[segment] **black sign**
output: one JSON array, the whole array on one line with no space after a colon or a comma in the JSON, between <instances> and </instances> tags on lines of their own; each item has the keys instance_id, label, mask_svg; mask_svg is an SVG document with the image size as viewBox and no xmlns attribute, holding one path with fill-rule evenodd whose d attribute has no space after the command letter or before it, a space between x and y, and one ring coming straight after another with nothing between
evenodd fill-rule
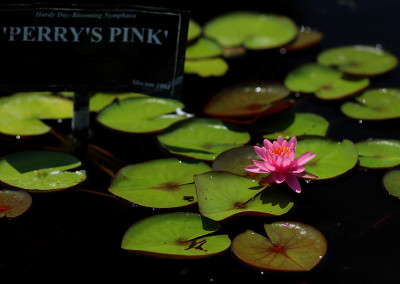
<instances>
[{"instance_id":1,"label":"black sign","mask_svg":"<svg viewBox=\"0 0 400 284\"><path fill-rule=\"evenodd\" d=\"M184 57L189 17L185 11L129 6L84 6L80 5L44 7L37 5L9 5L0 7L0 86L18 91L31 90L69 90L74 91L83 89L89 91L132 91L167 97L179 97L183 78Z\"/></svg>"}]
</instances>

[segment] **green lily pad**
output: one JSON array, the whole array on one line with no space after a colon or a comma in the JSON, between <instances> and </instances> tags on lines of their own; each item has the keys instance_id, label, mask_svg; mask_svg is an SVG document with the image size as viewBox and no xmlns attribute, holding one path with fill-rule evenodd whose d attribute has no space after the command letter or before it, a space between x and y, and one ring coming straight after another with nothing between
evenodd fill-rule
<instances>
[{"instance_id":1,"label":"green lily pad","mask_svg":"<svg viewBox=\"0 0 400 284\"><path fill-rule=\"evenodd\" d=\"M210 77L212 76L217 77L225 75L229 68L229 64L223 59L218 57L216 58L210 58L198 60L186 60L184 64L184 74L195 74L201 77Z\"/></svg>"},{"instance_id":2,"label":"green lily pad","mask_svg":"<svg viewBox=\"0 0 400 284\"><path fill-rule=\"evenodd\" d=\"M205 113L212 116L233 117L251 117L263 114L268 114L272 111L274 111L274 104L290 95L290 91L282 84L278 82L253 82L251 83L244 83L223 89L212 97L204 108Z\"/></svg>"},{"instance_id":3,"label":"green lily pad","mask_svg":"<svg viewBox=\"0 0 400 284\"><path fill-rule=\"evenodd\" d=\"M0 132L7 135L18 136L27 136L42 135L48 133L52 128L40 120L46 119L61 119L72 118L73 112L73 106L72 101L64 98L52 95L50 92L26 92L22 93L16 93L10 96L0 98Z\"/></svg>"},{"instance_id":4,"label":"green lily pad","mask_svg":"<svg viewBox=\"0 0 400 284\"><path fill-rule=\"evenodd\" d=\"M90 97L89 107L91 112L96 112L101 110L112 103L116 100L120 101L129 98L143 97L147 97L147 95L138 93L96 93Z\"/></svg>"},{"instance_id":5,"label":"green lily pad","mask_svg":"<svg viewBox=\"0 0 400 284\"><path fill-rule=\"evenodd\" d=\"M355 119L370 120L380 120L398 118L400 117L400 89L392 88L384 88L380 89L374 89L368 90L363 93L355 98L356 102L349 101L344 103L341 107L341 111L347 116Z\"/></svg>"},{"instance_id":6,"label":"green lily pad","mask_svg":"<svg viewBox=\"0 0 400 284\"><path fill-rule=\"evenodd\" d=\"M368 168L387 168L394 167L400 164L400 141L396 140L376 139L371 139L363 141L354 144L357 148L359 154L359 158L360 166Z\"/></svg>"},{"instance_id":7,"label":"green lily pad","mask_svg":"<svg viewBox=\"0 0 400 284\"><path fill-rule=\"evenodd\" d=\"M114 102L101 111L97 116L97 120L101 125L114 130L129 133L149 133L160 132L174 123L181 120L187 119L187 114L177 114L176 112L184 107L183 103L177 100L164 98L148 97L136 97Z\"/></svg>"},{"instance_id":8,"label":"green lily pad","mask_svg":"<svg viewBox=\"0 0 400 284\"><path fill-rule=\"evenodd\" d=\"M255 151L254 146L246 145L227 150L216 157L212 164L213 171L225 171L233 173L239 175L259 180L268 175L263 173L253 173L245 170L245 166L251 165L253 160L260 160L260 158Z\"/></svg>"},{"instance_id":9,"label":"green lily pad","mask_svg":"<svg viewBox=\"0 0 400 284\"><path fill-rule=\"evenodd\" d=\"M318 177L317 180L323 180L333 178L343 174L355 167L358 161L358 155L356 146L349 140L344 140L340 142L324 137L316 136L305 136L298 139L295 158L308 151L312 153L316 153L316 156L309 162L305 165L306 171Z\"/></svg>"},{"instance_id":10,"label":"green lily pad","mask_svg":"<svg viewBox=\"0 0 400 284\"><path fill-rule=\"evenodd\" d=\"M293 42L283 48L287 49L286 50L294 51L306 49L312 47L316 45L321 41L323 37L323 33L309 27L302 26L299 30L299 33L297 37Z\"/></svg>"},{"instance_id":11,"label":"green lily pad","mask_svg":"<svg viewBox=\"0 0 400 284\"><path fill-rule=\"evenodd\" d=\"M284 113L279 113L264 119L260 119L251 126L251 129L259 133L262 133L263 138L276 140L280 135L286 140L294 136L310 135L321 136L325 136L329 126L329 122L321 116L311 113L304 113L282 112Z\"/></svg>"},{"instance_id":12,"label":"green lily pad","mask_svg":"<svg viewBox=\"0 0 400 284\"><path fill-rule=\"evenodd\" d=\"M0 159L0 181L12 187L34 191L51 191L64 189L72 187L82 182L86 179L86 173L82 170L72 172L68 171L81 166L81 162L74 157L68 154L59 152L42 150L44 151L24 151L8 155Z\"/></svg>"},{"instance_id":13,"label":"green lily pad","mask_svg":"<svg viewBox=\"0 0 400 284\"><path fill-rule=\"evenodd\" d=\"M249 265L263 270L276 271L290 271L295 272L310 271L319 264L325 255L327 250L327 242L325 237L320 231L313 227L303 223L290 221L290 222L281 221L263 225L268 238L253 231L248 230L235 237L232 242L232 251L240 260Z\"/></svg>"},{"instance_id":14,"label":"green lily pad","mask_svg":"<svg viewBox=\"0 0 400 284\"><path fill-rule=\"evenodd\" d=\"M221 253L229 248L231 242L227 235L216 235L206 236L220 230L219 223L195 213L186 213L171 213L156 215L140 221L134 224L128 229L123 237L121 248L127 250L142 254L164 258L181 259L196 259L209 257Z\"/></svg>"},{"instance_id":15,"label":"green lily pad","mask_svg":"<svg viewBox=\"0 0 400 284\"><path fill-rule=\"evenodd\" d=\"M383 185L387 192L393 196L400 198L400 169L394 168L395 169L391 169L386 172L383 178Z\"/></svg>"},{"instance_id":16,"label":"green lily pad","mask_svg":"<svg viewBox=\"0 0 400 284\"><path fill-rule=\"evenodd\" d=\"M187 39L189 43L195 39L196 39L200 36L202 32L202 28L200 24L196 21L193 19L189 19L188 34Z\"/></svg>"},{"instance_id":17,"label":"green lily pad","mask_svg":"<svg viewBox=\"0 0 400 284\"><path fill-rule=\"evenodd\" d=\"M246 144L250 139L249 133L236 125L220 121L220 120L204 118L191 118L175 124L158 135L157 138L161 146L173 154L189 157L196 159L208 161L212 161L221 153L229 149Z\"/></svg>"},{"instance_id":18,"label":"green lily pad","mask_svg":"<svg viewBox=\"0 0 400 284\"><path fill-rule=\"evenodd\" d=\"M289 18L285 16L273 14L267 14L255 12L242 12L238 11L221 15L211 20L205 24L203 30L205 36L215 40L224 47L228 47L243 46L248 49L267 49L280 47L294 40L298 33L298 29L295 23Z\"/></svg>"},{"instance_id":19,"label":"green lily pad","mask_svg":"<svg viewBox=\"0 0 400 284\"><path fill-rule=\"evenodd\" d=\"M142 206L156 208L172 208L190 205L197 202L196 190L194 183L193 176L205 172L212 170L208 165L202 162L189 160L182 160L174 158L167 158L165 159L154 160L132 165L128 165L119 171L113 180L108 190L112 193L125 199Z\"/></svg>"},{"instance_id":20,"label":"green lily pad","mask_svg":"<svg viewBox=\"0 0 400 284\"><path fill-rule=\"evenodd\" d=\"M192 44L187 46L186 51L185 60L196 60L221 56L223 55L223 49L219 44L212 40L207 38L201 37L196 42Z\"/></svg>"},{"instance_id":21,"label":"green lily pad","mask_svg":"<svg viewBox=\"0 0 400 284\"><path fill-rule=\"evenodd\" d=\"M289 73L285 79L284 84L288 89L294 92L307 93L314 93L319 99L326 100L336 100L351 96L365 89L369 84L369 78L352 78L343 76L341 72L337 71L330 67L314 63L308 63L297 68Z\"/></svg>"},{"instance_id":22,"label":"green lily pad","mask_svg":"<svg viewBox=\"0 0 400 284\"><path fill-rule=\"evenodd\" d=\"M371 46L357 45L353 46L349 46L337 47L329 49L320 53L317 58L319 64L336 67L338 70L347 74L365 76L372 76L385 73L395 68L398 62L398 58L388 52Z\"/></svg>"},{"instance_id":23,"label":"green lily pad","mask_svg":"<svg viewBox=\"0 0 400 284\"><path fill-rule=\"evenodd\" d=\"M197 194L199 209L202 215L214 220L219 221L233 216L242 215L277 216L287 213L293 207L293 203L289 196L282 192L277 187L271 186L267 188L258 184L258 180L245 177L228 172L224 172L215 171L194 176Z\"/></svg>"},{"instance_id":24,"label":"green lily pad","mask_svg":"<svg viewBox=\"0 0 400 284\"><path fill-rule=\"evenodd\" d=\"M7 189L2 189L0 192L0 218L5 216L8 218L14 218L19 216L26 212L31 206L32 202L32 198L30 194L25 191L21 190Z\"/></svg>"}]
</instances>

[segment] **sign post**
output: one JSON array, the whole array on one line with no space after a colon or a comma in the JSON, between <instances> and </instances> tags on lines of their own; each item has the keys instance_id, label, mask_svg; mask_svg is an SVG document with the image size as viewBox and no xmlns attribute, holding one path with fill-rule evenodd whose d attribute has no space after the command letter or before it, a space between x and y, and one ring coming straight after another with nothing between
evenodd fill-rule
<instances>
[{"instance_id":1,"label":"sign post","mask_svg":"<svg viewBox=\"0 0 400 284\"><path fill-rule=\"evenodd\" d=\"M179 99L183 81L184 57L189 19L188 12L161 8L112 5L73 5L47 6L40 4L0 5L0 58L2 65L0 72L0 86L13 91L74 91L74 113L72 121L73 133L81 140L89 129L89 93L98 92L137 92L157 96Z\"/></svg>"}]
</instances>

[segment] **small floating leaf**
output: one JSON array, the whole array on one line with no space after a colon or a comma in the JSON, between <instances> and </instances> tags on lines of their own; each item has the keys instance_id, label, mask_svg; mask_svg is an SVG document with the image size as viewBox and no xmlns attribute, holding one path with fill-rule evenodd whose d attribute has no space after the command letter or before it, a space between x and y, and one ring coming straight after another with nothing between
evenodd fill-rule
<instances>
[{"instance_id":1,"label":"small floating leaf","mask_svg":"<svg viewBox=\"0 0 400 284\"><path fill-rule=\"evenodd\" d=\"M208 172L194 177L197 192L199 209L202 215L214 220L219 221L237 215L246 215L277 216L287 213L293 207L293 203L290 198L276 187L271 186L266 189L257 183L260 181L226 172Z\"/></svg>"},{"instance_id":2,"label":"small floating leaf","mask_svg":"<svg viewBox=\"0 0 400 284\"><path fill-rule=\"evenodd\" d=\"M40 191L59 190L72 187L82 182L86 179L86 172L81 170L72 172L66 171L79 167L82 163L77 159L69 154L53 151L24 151L8 155L0 159L0 181L13 187L29 190Z\"/></svg>"},{"instance_id":3,"label":"small floating leaf","mask_svg":"<svg viewBox=\"0 0 400 284\"><path fill-rule=\"evenodd\" d=\"M256 160L260 159L255 151L253 146L245 145L247 146L243 146L230 149L222 153L216 157L212 164L212 169L215 171L225 171L237 174L243 176L250 177L254 179L260 180L268 174L260 173L253 173L245 170L245 166L247 166L253 163L252 160Z\"/></svg>"},{"instance_id":4,"label":"small floating leaf","mask_svg":"<svg viewBox=\"0 0 400 284\"><path fill-rule=\"evenodd\" d=\"M202 28L200 24L196 21L193 19L189 19L188 34L188 39L187 37L188 42L192 41L200 36L202 32Z\"/></svg>"},{"instance_id":5,"label":"small floating leaf","mask_svg":"<svg viewBox=\"0 0 400 284\"><path fill-rule=\"evenodd\" d=\"M253 82L251 83L244 83L226 88L214 95L207 104L204 109L205 113L212 116L229 117L252 117L257 115L274 113L274 104L288 96L290 92L283 84L276 82Z\"/></svg>"},{"instance_id":6,"label":"small floating leaf","mask_svg":"<svg viewBox=\"0 0 400 284\"><path fill-rule=\"evenodd\" d=\"M323 38L323 34L317 30L302 26L299 31L298 37L295 40L295 41L284 47L287 50L301 50L312 47L319 43L322 39Z\"/></svg>"},{"instance_id":7,"label":"small floating leaf","mask_svg":"<svg viewBox=\"0 0 400 284\"><path fill-rule=\"evenodd\" d=\"M134 97L145 97L148 95L137 93L96 93L90 97L89 108L90 106L90 111L99 111L104 108L108 105L112 103L115 99L121 100Z\"/></svg>"},{"instance_id":8,"label":"small floating leaf","mask_svg":"<svg viewBox=\"0 0 400 284\"><path fill-rule=\"evenodd\" d=\"M371 139L369 140L362 141L355 144L357 148L359 155L360 166L368 168L387 168L394 167L400 164L400 141L396 140L376 139Z\"/></svg>"},{"instance_id":9,"label":"small floating leaf","mask_svg":"<svg viewBox=\"0 0 400 284\"><path fill-rule=\"evenodd\" d=\"M281 221L269 224L265 224L264 228L269 238L267 238L253 231L248 230L236 236L232 242L232 251L240 260L249 265L260 269L274 271L291 271L296 272L305 271L309 271L319 264L326 253L327 249L327 242L325 237L320 231L313 227L303 223L290 221L290 222Z\"/></svg>"},{"instance_id":10,"label":"small floating leaf","mask_svg":"<svg viewBox=\"0 0 400 284\"><path fill-rule=\"evenodd\" d=\"M391 169L386 172L383 178L383 185L386 190L392 195L398 198L400 198L400 169L394 168L395 169Z\"/></svg>"},{"instance_id":11,"label":"small floating leaf","mask_svg":"<svg viewBox=\"0 0 400 284\"><path fill-rule=\"evenodd\" d=\"M182 259L193 259L209 257L220 253L228 249L231 242L227 235L216 235L206 236L221 229L219 223L204 217L196 213L168 213L153 216L133 224L126 232L123 238L121 246L124 249L139 253L163 258Z\"/></svg>"},{"instance_id":12,"label":"small floating leaf","mask_svg":"<svg viewBox=\"0 0 400 284\"><path fill-rule=\"evenodd\" d=\"M294 92L309 93L314 93L319 98L325 100L332 100L341 99L345 97L351 96L365 89L369 84L369 78L354 78L344 77L341 72L337 71L330 67L312 63L308 63L297 68L289 73L285 79L284 83L287 88Z\"/></svg>"},{"instance_id":13,"label":"small floating leaf","mask_svg":"<svg viewBox=\"0 0 400 284\"><path fill-rule=\"evenodd\" d=\"M396 67L398 61L396 57L388 52L371 46L356 45L354 46L349 46L337 47L329 49L320 53L317 58L318 63L329 66L334 66L340 71L352 75L371 76L378 75L389 71Z\"/></svg>"},{"instance_id":14,"label":"small floating leaf","mask_svg":"<svg viewBox=\"0 0 400 284\"><path fill-rule=\"evenodd\" d=\"M355 98L356 102L349 101L344 103L341 107L341 111L346 115L350 117L355 119L370 120L380 120L398 118L400 117L400 89L392 88L374 89L368 90L363 93Z\"/></svg>"},{"instance_id":15,"label":"small floating leaf","mask_svg":"<svg viewBox=\"0 0 400 284\"><path fill-rule=\"evenodd\" d=\"M254 12L242 12L238 11L221 15L209 21L204 27L204 35L215 40L225 47L245 46L248 49L263 49L276 48L287 44L297 36L298 30L296 24L289 18L285 16L272 14L266 14Z\"/></svg>"},{"instance_id":16,"label":"small floating leaf","mask_svg":"<svg viewBox=\"0 0 400 284\"><path fill-rule=\"evenodd\" d=\"M198 60L186 60L184 66L184 72L187 74L196 74L202 77L209 77L214 76L216 77L224 75L228 71L229 67L228 63L223 59L218 57L216 58L210 58Z\"/></svg>"},{"instance_id":17,"label":"small floating leaf","mask_svg":"<svg viewBox=\"0 0 400 284\"><path fill-rule=\"evenodd\" d=\"M149 133L158 132L168 127L175 122L186 119L188 116L175 113L177 109L181 109L185 106L180 101L172 99L151 97L139 97L137 98L131 98L115 102L104 109L97 115L97 121L101 124L111 129L129 133Z\"/></svg>"},{"instance_id":18,"label":"small floating leaf","mask_svg":"<svg viewBox=\"0 0 400 284\"><path fill-rule=\"evenodd\" d=\"M139 205L154 208L170 208L186 206L197 202L197 199L193 176L211 170L207 164L197 161L182 160L173 158L162 159L149 161L138 164L126 166L117 173L108 190L112 193Z\"/></svg>"},{"instance_id":19,"label":"small floating leaf","mask_svg":"<svg viewBox=\"0 0 400 284\"><path fill-rule=\"evenodd\" d=\"M5 97L0 98L0 132L7 135L20 136L29 136L47 134L51 128L40 120L45 119L59 119L72 118L73 110L73 106L72 101L64 98L55 96L48 92L24 92Z\"/></svg>"},{"instance_id":20,"label":"small floating leaf","mask_svg":"<svg viewBox=\"0 0 400 284\"><path fill-rule=\"evenodd\" d=\"M215 57L223 55L223 48L218 44L214 41L207 38L201 37L196 42L192 44L187 46L185 60L197 60L207 58Z\"/></svg>"},{"instance_id":21,"label":"small floating leaf","mask_svg":"<svg viewBox=\"0 0 400 284\"><path fill-rule=\"evenodd\" d=\"M279 113L264 119L260 119L251 126L251 129L263 134L263 138L270 139L276 139L281 135L284 139L288 139L294 136L311 135L325 136L329 126L329 122L321 116L311 113L297 113L285 112L283 113Z\"/></svg>"},{"instance_id":22,"label":"small floating leaf","mask_svg":"<svg viewBox=\"0 0 400 284\"><path fill-rule=\"evenodd\" d=\"M358 162L358 158L357 149L351 140L343 140L342 142L338 142L325 137L310 136L299 137L296 150L296 158L301 154L310 151L317 154L313 160L306 164L306 171L316 175L318 180L330 179L336 177L345 173L352 169Z\"/></svg>"},{"instance_id":23,"label":"small floating leaf","mask_svg":"<svg viewBox=\"0 0 400 284\"><path fill-rule=\"evenodd\" d=\"M21 215L27 211L30 207L32 203L32 198L30 194L22 190L6 189L2 189L0 192L0 218L5 216L8 218L12 218L17 217Z\"/></svg>"},{"instance_id":24,"label":"small floating leaf","mask_svg":"<svg viewBox=\"0 0 400 284\"><path fill-rule=\"evenodd\" d=\"M221 153L229 149L243 145L249 141L250 137L249 133L243 129L235 125L214 119L200 118L191 118L175 124L157 136L157 138L161 145L163 147L173 154L190 157L195 159L211 161Z\"/></svg>"}]
</instances>

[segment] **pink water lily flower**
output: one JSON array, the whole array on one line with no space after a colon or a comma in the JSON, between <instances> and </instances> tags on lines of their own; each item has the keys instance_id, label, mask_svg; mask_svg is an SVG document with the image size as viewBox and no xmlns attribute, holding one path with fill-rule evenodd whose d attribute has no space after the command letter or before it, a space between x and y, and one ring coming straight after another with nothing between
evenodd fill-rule
<instances>
[{"instance_id":1,"label":"pink water lily flower","mask_svg":"<svg viewBox=\"0 0 400 284\"><path fill-rule=\"evenodd\" d=\"M288 141L279 136L277 140L272 143L267 139L263 140L264 147L254 146L255 151L263 161L253 160L253 165L246 166L245 169L250 172L257 173L271 173L260 181L260 185L266 185L275 182L278 184L284 182L297 193L301 193L301 187L298 178L312 179L317 177L309 173L305 172L305 167L302 166L314 158L316 154L311 154L310 151L301 155L295 160L295 152L297 144L297 140L295 136Z\"/></svg>"}]
</instances>

